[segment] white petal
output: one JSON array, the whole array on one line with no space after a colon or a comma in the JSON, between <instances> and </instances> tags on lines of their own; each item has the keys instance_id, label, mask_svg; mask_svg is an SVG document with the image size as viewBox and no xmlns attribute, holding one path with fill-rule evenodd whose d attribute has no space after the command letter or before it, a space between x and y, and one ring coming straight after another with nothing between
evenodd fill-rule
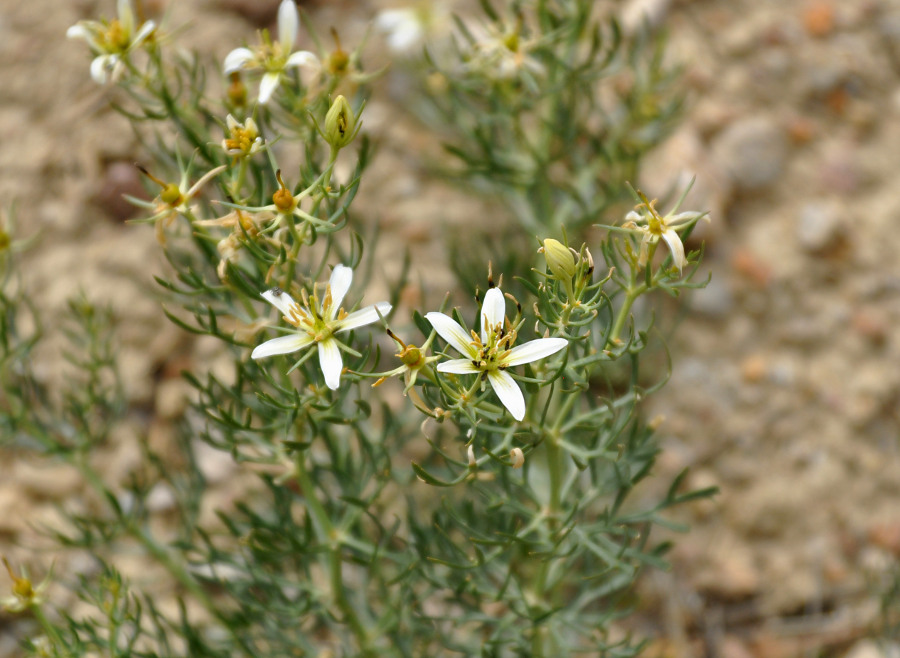
<instances>
[{"instance_id":1,"label":"white petal","mask_svg":"<svg viewBox=\"0 0 900 658\"><path fill-rule=\"evenodd\" d=\"M508 373L497 370L490 370L488 373L488 378L495 392L503 404L509 411L515 420L520 421L524 418L526 409L524 398L520 389L513 379Z\"/></svg>"},{"instance_id":2,"label":"white petal","mask_svg":"<svg viewBox=\"0 0 900 658\"><path fill-rule=\"evenodd\" d=\"M304 334L292 334L272 339L261 344L255 348L251 354L251 358L256 359L262 358L274 355L286 354L294 352L310 345L314 341L311 336Z\"/></svg>"},{"instance_id":3,"label":"white petal","mask_svg":"<svg viewBox=\"0 0 900 658\"><path fill-rule=\"evenodd\" d=\"M135 46L142 42L152 33L155 28L155 23L152 21L148 21L143 24L138 32L134 36L132 40L132 45Z\"/></svg>"},{"instance_id":4,"label":"white petal","mask_svg":"<svg viewBox=\"0 0 900 658\"><path fill-rule=\"evenodd\" d=\"M267 104L280 82L280 74L276 72L266 72L263 76L260 82L258 101L262 105Z\"/></svg>"},{"instance_id":5,"label":"white petal","mask_svg":"<svg viewBox=\"0 0 900 658\"><path fill-rule=\"evenodd\" d=\"M411 52L415 47L422 43L424 36L424 31L421 25L417 22L411 21L403 24L393 29L388 39L388 45L391 51L397 53L402 54Z\"/></svg>"},{"instance_id":6,"label":"white petal","mask_svg":"<svg viewBox=\"0 0 900 658\"><path fill-rule=\"evenodd\" d=\"M77 38L84 39L90 43L92 39L90 32L81 24L77 24L68 28L66 34L67 38Z\"/></svg>"},{"instance_id":7,"label":"white petal","mask_svg":"<svg viewBox=\"0 0 900 658\"><path fill-rule=\"evenodd\" d=\"M627 213L625 217L626 221L638 222L643 220L643 218L640 214L633 210Z\"/></svg>"},{"instance_id":8,"label":"white petal","mask_svg":"<svg viewBox=\"0 0 900 658\"><path fill-rule=\"evenodd\" d=\"M668 228L677 228L689 224L700 217L702 213L694 211L688 211L665 217L665 223Z\"/></svg>"},{"instance_id":9,"label":"white petal","mask_svg":"<svg viewBox=\"0 0 900 658\"><path fill-rule=\"evenodd\" d=\"M292 53L285 63L285 67L306 67L317 71L321 69L321 64L318 57L314 53L307 51L297 51L299 52Z\"/></svg>"},{"instance_id":10,"label":"white petal","mask_svg":"<svg viewBox=\"0 0 900 658\"><path fill-rule=\"evenodd\" d=\"M226 57L224 61L224 73L228 75L246 67L249 62L253 60L254 56L252 51L246 47L242 47L231 51Z\"/></svg>"},{"instance_id":11,"label":"white petal","mask_svg":"<svg viewBox=\"0 0 900 658\"><path fill-rule=\"evenodd\" d=\"M385 10L380 12L375 19L375 25L379 30L388 32L396 29L409 23L417 23L414 9L394 9L392 10Z\"/></svg>"},{"instance_id":12,"label":"white petal","mask_svg":"<svg viewBox=\"0 0 900 658\"><path fill-rule=\"evenodd\" d=\"M128 35L132 33L134 26L134 14L130 0L118 0L117 5L117 12L120 23Z\"/></svg>"},{"instance_id":13,"label":"white petal","mask_svg":"<svg viewBox=\"0 0 900 658\"><path fill-rule=\"evenodd\" d=\"M479 373L481 371L473 365L472 361L468 359L452 359L438 364L437 369L439 372L443 372L455 374L462 374Z\"/></svg>"},{"instance_id":14,"label":"white petal","mask_svg":"<svg viewBox=\"0 0 900 658\"><path fill-rule=\"evenodd\" d=\"M226 122L228 130L231 131L240 126L240 125L233 115L229 113L226 118Z\"/></svg>"},{"instance_id":15,"label":"white petal","mask_svg":"<svg viewBox=\"0 0 900 658\"><path fill-rule=\"evenodd\" d=\"M671 252L673 261L680 273L686 262L683 245L679 236L676 231L672 229L668 229L663 233L662 237L666 242Z\"/></svg>"},{"instance_id":16,"label":"white petal","mask_svg":"<svg viewBox=\"0 0 900 658\"><path fill-rule=\"evenodd\" d=\"M283 0L279 7L277 20L278 24L279 41L284 49L289 52L292 48L296 40L299 20L296 6L293 0Z\"/></svg>"},{"instance_id":17,"label":"white petal","mask_svg":"<svg viewBox=\"0 0 900 658\"><path fill-rule=\"evenodd\" d=\"M495 287L488 290L485 295L481 311L481 338L483 343L488 343L487 331L488 327L493 327L500 323L504 323L505 311L505 299L501 290Z\"/></svg>"},{"instance_id":18,"label":"white petal","mask_svg":"<svg viewBox=\"0 0 900 658\"><path fill-rule=\"evenodd\" d=\"M437 312L428 312L425 317L436 331L446 342L459 352L465 356L473 357L477 356L475 348L471 343L471 336L454 320L445 314Z\"/></svg>"},{"instance_id":19,"label":"white petal","mask_svg":"<svg viewBox=\"0 0 900 658\"><path fill-rule=\"evenodd\" d=\"M90 67L90 75L98 84L105 84L108 79L108 73L115 65L115 60L113 55L101 55L93 60Z\"/></svg>"},{"instance_id":20,"label":"white petal","mask_svg":"<svg viewBox=\"0 0 900 658\"><path fill-rule=\"evenodd\" d=\"M339 263L333 270L329 281L332 303L329 320L333 320L343 300L351 285L353 273L352 269Z\"/></svg>"},{"instance_id":21,"label":"white petal","mask_svg":"<svg viewBox=\"0 0 900 658\"><path fill-rule=\"evenodd\" d=\"M331 390L337 390L340 382L340 377L343 367L341 353L336 341L330 337L318 343L318 349L320 365L324 375L326 384Z\"/></svg>"},{"instance_id":22,"label":"white petal","mask_svg":"<svg viewBox=\"0 0 900 658\"><path fill-rule=\"evenodd\" d=\"M514 366L531 362L545 358L565 348L568 343L566 338L544 338L531 341L515 347L510 352L506 359L504 359L504 364L508 366Z\"/></svg>"},{"instance_id":23,"label":"white petal","mask_svg":"<svg viewBox=\"0 0 900 658\"><path fill-rule=\"evenodd\" d=\"M292 297L287 293L278 288L273 288L261 294L265 299L279 310L283 315L288 316L291 314L291 308L296 305L296 304Z\"/></svg>"},{"instance_id":24,"label":"white petal","mask_svg":"<svg viewBox=\"0 0 900 658\"><path fill-rule=\"evenodd\" d=\"M390 313L392 306L386 302L380 302L349 314L343 320L339 322L335 331L342 332L347 331L379 321L379 313L381 318Z\"/></svg>"}]
</instances>

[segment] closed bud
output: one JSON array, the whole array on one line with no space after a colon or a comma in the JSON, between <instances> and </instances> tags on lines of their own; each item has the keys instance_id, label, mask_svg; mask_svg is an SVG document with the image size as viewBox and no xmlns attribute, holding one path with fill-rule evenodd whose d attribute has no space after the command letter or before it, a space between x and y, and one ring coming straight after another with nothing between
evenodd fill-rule
<instances>
[{"instance_id":1,"label":"closed bud","mask_svg":"<svg viewBox=\"0 0 900 658\"><path fill-rule=\"evenodd\" d=\"M511 466L515 469L521 468L525 462L525 457L523 452L521 448L515 447L510 452Z\"/></svg>"},{"instance_id":2,"label":"closed bud","mask_svg":"<svg viewBox=\"0 0 900 658\"><path fill-rule=\"evenodd\" d=\"M569 281L575 276L575 258L569 248L553 238L548 238L543 241L543 246L541 250L545 257L548 267L553 275L561 281Z\"/></svg>"},{"instance_id":3,"label":"closed bud","mask_svg":"<svg viewBox=\"0 0 900 658\"><path fill-rule=\"evenodd\" d=\"M326 116L324 128L324 137L329 144L336 149L340 149L346 146L354 139L356 132L356 118L349 103L343 95L339 95L334 101Z\"/></svg>"},{"instance_id":4,"label":"closed bud","mask_svg":"<svg viewBox=\"0 0 900 658\"><path fill-rule=\"evenodd\" d=\"M475 457L473 445L469 445L467 449L468 467L473 468L477 466L477 462Z\"/></svg>"}]
</instances>

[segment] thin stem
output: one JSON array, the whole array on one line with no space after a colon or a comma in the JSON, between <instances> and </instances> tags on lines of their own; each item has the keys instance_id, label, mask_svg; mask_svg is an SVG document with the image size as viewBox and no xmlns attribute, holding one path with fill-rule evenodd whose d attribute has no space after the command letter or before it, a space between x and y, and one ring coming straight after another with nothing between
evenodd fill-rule
<instances>
[{"instance_id":1,"label":"thin stem","mask_svg":"<svg viewBox=\"0 0 900 658\"><path fill-rule=\"evenodd\" d=\"M327 554L327 564L333 600L343 614L343 618L350 627L357 639L364 654L369 655L372 651L369 632L346 595L343 579L343 560L339 533L335 529L327 512L317 497L312 479L306 465L306 454L298 451L294 461L296 479L312 517L320 543L325 547Z\"/></svg>"}]
</instances>

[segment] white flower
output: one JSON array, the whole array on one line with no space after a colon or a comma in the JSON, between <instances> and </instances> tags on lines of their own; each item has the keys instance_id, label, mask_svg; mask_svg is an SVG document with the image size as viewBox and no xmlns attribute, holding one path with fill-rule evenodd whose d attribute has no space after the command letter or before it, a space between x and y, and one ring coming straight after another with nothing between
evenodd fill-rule
<instances>
[{"instance_id":1,"label":"white flower","mask_svg":"<svg viewBox=\"0 0 900 658\"><path fill-rule=\"evenodd\" d=\"M680 275L687 262L683 244L677 230L686 228L692 225L702 218L709 219L706 213L694 212L675 213L687 192L687 189L673 209L666 216L661 216L655 207L656 200L650 201L641 195L644 201L626 215L626 222L622 227L642 234L639 258L639 265L645 267L649 258L649 246L658 242L661 237L668 246L671 253L673 262L677 268Z\"/></svg>"},{"instance_id":2,"label":"white flower","mask_svg":"<svg viewBox=\"0 0 900 658\"><path fill-rule=\"evenodd\" d=\"M561 338L540 338L515 347L516 330L505 323L505 299L501 290L495 287L488 290L485 296L481 312L481 331L479 336L473 331L469 334L454 320L443 313L429 312L425 317L444 340L466 358L446 361L438 365L437 371L458 374L475 373L487 378L498 397L516 420L520 421L525 417L526 407L522 392L506 368L535 361L549 356L565 348L568 340Z\"/></svg>"},{"instance_id":3,"label":"white flower","mask_svg":"<svg viewBox=\"0 0 900 658\"><path fill-rule=\"evenodd\" d=\"M92 79L103 85L109 80L116 80L124 69L124 60L132 50L141 44L155 29L154 21L146 21L135 31L135 18L130 0L118 0L118 18L111 21L81 21L67 30L67 37L84 39L96 56L90 67Z\"/></svg>"},{"instance_id":4,"label":"white flower","mask_svg":"<svg viewBox=\"0 0 900 658\"><path fill-rule=\"evenodd\" d=\"M340 306L352 282L352 269L338 264L333 271L320 305L314 293L310 301L304 291L303 304L297 303L286 293L277 288L261 293L263 297L282 312L285 320L297 329L290 334L270 340L256 347L250 357L254 359L294 352L317 344L319 360L327 386L334 391L338 388L343 367L340 344L334 335L373 323L390 312L392 306L386 302L380 302L348 314Z\"/></svg>"},{"instance_id":5,"label":"white flower","mask_svg":"<svg viewBox=\"0 0 900 658\"><path fill-rule=\"evenodd\" d=\"M519 76L524 70L539 77L545 74L545 66L528 52L537 46L537 40L522 40L521 24L515 28L501 33L495 26L490 26L486 35L475 43L473 55L469 67L476 72L498 80L507 80Z\"/></svg>"},{"instance_id":6,"label":"white flower","mask_svg":"<svg viewBox=\"0 0 900 658\"><path fill-rule=\"evenodd\" d=\"M227 154L236 157L243 157L250 156L258 152L263 147L263 140L259 133L258 127L252 117L248 117L243 123L239 122L229 113L226 118L228 134L221 142L222 147Z\"/></svg>"},{"instance_id":7,"label":"white flower","mask_svg":"<svg viewBox=\"0 0 900 658\"><path fill-rule=\"evenodd\" d=\"M228 167L221 165L204 174L199 180L189 187L189 173L190 165L183 169L181 178L178 184L167 182L155 176L142 166L138 165L142 173L162 187L162 191L151 203L125 194L125 198L136 205L152 209L154 213L144 221L155 222L156 236L159 244L166 244L165 228L169 226L177 215L190 216L193 212L190 203L199 193L203 186Z\"/></svg>"},{"instance_id":8,"label":"white flower","mask_svg":"<svg viewBox=\"0 0 900 658\"><path fill-rule=\"evenodd\" d=\"M293 0L282 0L278 12L278 40L273 43L267 34L263 34L263 43L254 50L243 46L232 51L225 57L223 72L227 75L243 69L262 69L266 71L261 79L258 100L259 104L267 104L288 68L307 67L317 72L321 70L321 63L314 53L307 51L292 52L297 36L299 21L297 10Z\"/></svg>"},{"instance_id":9,"label":"white flower","mask_svg":"<svg viewBox=\"0 0 900 658\"><path fill-rule=\"evenodd\" d=\"M375 17L375 25L378 30L386 34L388 47L394 53L400 55L407 55L412 54L423 46L432 28L437 21L437 16L431 3L421 3L415 7L383 10Z\"/></svg>"},{"instance_id":10,"label":"white flower","mask_svg":"<svg viewBox=\"0 0 900 658\"><path fill-rule=\"evenodd\" d=\"M7 559L3 556L2 560L13 583L11 595L0 599L0 608L12 613L19 613L33 607L40 607L45 602L45 593L52 579L52 567L43 581L35 587L23 568L20 576L16 575Z\"/></svg>"}]
</instances>

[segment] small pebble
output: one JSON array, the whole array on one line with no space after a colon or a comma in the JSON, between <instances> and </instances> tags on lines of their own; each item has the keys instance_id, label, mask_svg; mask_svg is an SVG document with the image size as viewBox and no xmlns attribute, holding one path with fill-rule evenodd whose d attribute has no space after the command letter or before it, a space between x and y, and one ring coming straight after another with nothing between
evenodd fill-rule
<instances>
[{"instance_id":1,"label":"small pebble","mask_svg":"<svg viewBox=\"0 0 900 658\"><path fill-rule=\"evenodd\" d=\"M776 181L783 172L787 155L787 141L785 132L775 121L768 117L763 116L747 118L737 121L721 132L714 141L712 147L713 158L717 166L731 178L736 188L747 191L759 189Z\"/></svg>"},{"instance_id":2,"label":"small pebble","mask_svg":"<svg viewBox=\"0 0 900 658\"><path fill-rule=\"evenodd\" d=\"M818 38L826 37L834 30L835 24L835 10L833 5L829 2L821 0L808 4L803 11L803 23L808 35Z\"/></svg>"},{"instance_id":3,"label":"small pebble","mask_svg":"<svg viewBox=\"0 0 900 658\"><path fill-rule=\"evenodd\" d=\"M842 230L841 219L837 209L832 205L813 202L803 206L796 225L795 234L800 245L805 251L815 254L819 254L834 246L841 236Z\"/></svg>"},{"instance_id":4,"label":"small pebble","mask_svg":"<svg viewBox=\"0 0 900 658\"><path fill-rule=\"evenodd\" d=\"M122 196L126 194L141 199L149 200L149 196L142 183L140 173L133 163L120 160L111 162L107 165L97 191L94 195L93 200L109 217L118 222L122 222L139 214L140 209Z\"/></svg>"}]
</instances>

